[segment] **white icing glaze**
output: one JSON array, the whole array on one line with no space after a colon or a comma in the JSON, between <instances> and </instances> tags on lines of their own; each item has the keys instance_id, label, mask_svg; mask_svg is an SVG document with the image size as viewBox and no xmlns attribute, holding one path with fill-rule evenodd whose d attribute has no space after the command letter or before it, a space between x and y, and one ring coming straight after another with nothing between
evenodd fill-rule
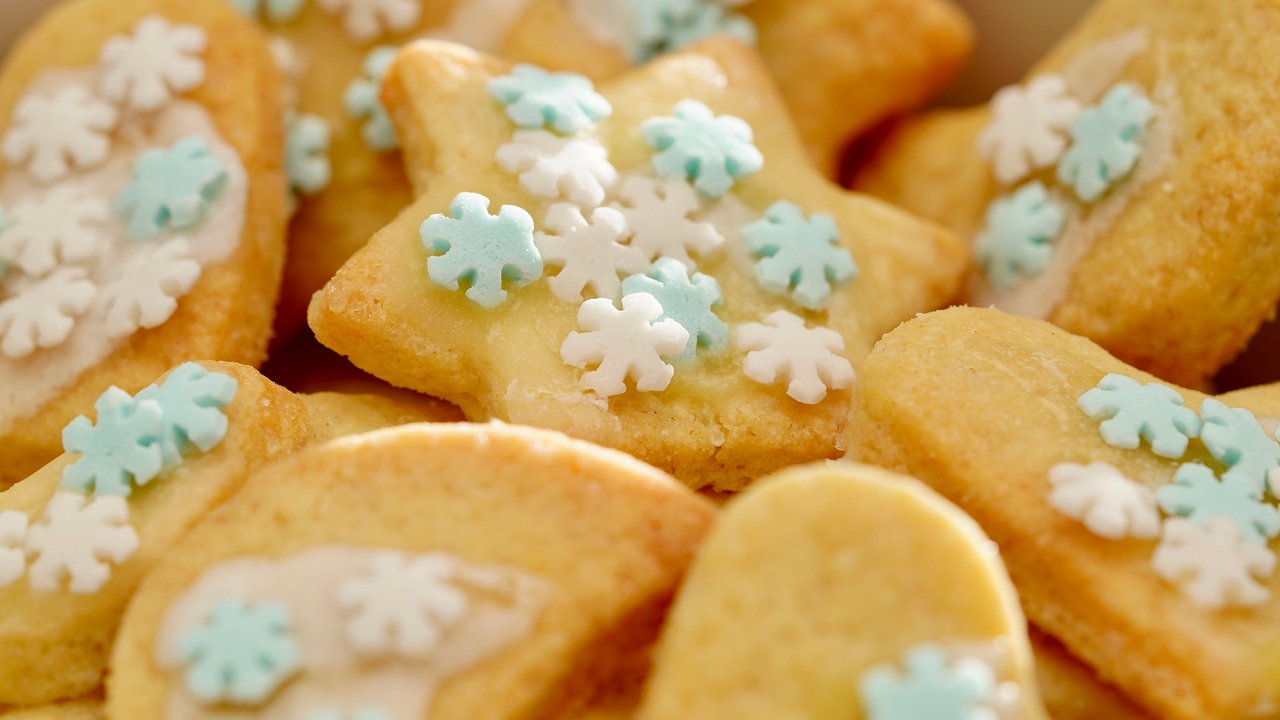
<instances>
[{"instance_id":1,"label":"white icing glaze","mask_svg":"<svg viewBox=\"0 0 1280 720\"><path fill-rule=\"evenodd\" d=\"M1136 56L1148 47L1148 31L1144 28L1139 28L1098 43L1074 58L1060 73L1072 94L1083 103L1090 103L1100 98L1117 80L1120 74Z\"/></svg>"},{"instance_id":2,"label":"white icing glaze","mask_svg":"<svg viewBox=\"0 0 1280 720\"><path fill-rule=\"evenodd\" d=\"M467 45L479 51L494 53L500 50L513 25L523 13L524 8L530 0L468 0L457 4L448 24L423 34L423 38L451 41Z\"/></svg>"},{"instance_id":3,"label":"white icing glaze","mask_svg":"<svg viewBox=\"0 0 1280 720\"><path fill-rule=\"evenodd\" d=\"M175 600L162 620L156 646L157 665L173 672L174 687L166 707L165 720L245 720L249 718L300 720L316 710L334 709L351 713L365 707L380 707L389 720L427 720L439 684L504 650L529 635L551 589L543 579L513 568L470 564L452 555L458 585L470 598L470 614L446 632L437 650L427 660L387 660L369 664L345 641L343 618L335 596L342 581L365 573L371 559L383 550L329 544L280 559L248 558L230 560L210 568L181 596ZM251 602L270 600L284 605L290 611L292 627L301 652L303 671L262 706L241 710L203 707L185 688L178 648L186 631L202 623L212 607L228 596Z\"/></svg>"},{"instance_id":4,"label":"white icing glaze","mask_svg":"<svg viewBox=\"0 0 1280 720\"><path fill-rule=\"evenodd\" d=\"M153 242L164 242L171 237L183 236L189 240L193 259L205 267L229 258L238 247L244 224L248 187L247 174L237 154L219 135L204 107L179 98L155 113L145 115L125 114L112 139L111 155L104 163L88 171L72 172L64 182L73 183L110 203L130 181L136 158L151 147L171 145L190 134L206 137L210 150L224 165L228 179L200 226L160 236ZM20 360L0 356L0 433L8 430L14 423L31 416L85 371L101 362L126 339L110 340L105 330L106 304L97 301L78 321L68 340L56 348L38 351ZM101 288L113 279L122 265L150 245L131 240L125 221L113 213L100 230L110 249L88 268L91 279ZM0 183L0 206L11 207L24 198L48 191L19 169L9 169ZM49 92L74 83L93 83L96 69L50 70L37 77L28 91ZM0 300L11 296L22 281L20 273L11 272L0 285Z\"/></svg>"},{"instance_id":5,"label":"white icing glaze","mask_svg":"<svg viewBox=\"0 0 1280 720\"><path fill-rule=\"evenodd\" d=\"M629 48L633 40L628 30L637 23L634 0L566 0L567 7L578 22L593 38L599 42L621 48Z\"/></svg>"}]
</instances>

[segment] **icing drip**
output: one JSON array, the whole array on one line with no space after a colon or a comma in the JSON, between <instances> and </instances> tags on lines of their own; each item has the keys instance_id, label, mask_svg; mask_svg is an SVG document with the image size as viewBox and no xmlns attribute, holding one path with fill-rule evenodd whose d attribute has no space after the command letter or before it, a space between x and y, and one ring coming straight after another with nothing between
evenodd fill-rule
<instances>
[{"instance_id":1,"label":"icing drip","mask_svg":"<svg viewBox=\"0 0 1280 720\"><path fill-rule=\"evenodd\" d=\"M224 165L227 177L221 192L210 207L204 221L196 227L158 237L153 242L139 243L130 238L126 221L113 212L95 231L108 248L98 260L83 266L100 290L131 260L176 236L187 238L191 259L205 267L228 259L238 248L245 218L248 187L247 174L236 152L219 135L204 107L179 98L153 114L144 116L125 115L113 137L111 153L106 161L90 170L71 172L64 181L110 204L131 180L135 161L143 152L154 147L168 147L185 137L195 135L205 138L211 153ZM16 360L0 354L0 406L6 410L0 418L0 432L7 431L11 424L31 416L83 373L107 357L128 338L110 339L105 328L108 305L99 299L77 321L74 329L63 344ZM7 208L49 191L26 174L11 168L0 182L0 205ZM92 85L97 70L89 69L46 71L29 86L28 92L47 93L76 84ZM0 300L15 295L22 281L20 273L10 272L0 284Z\"/></svg>"},{"instance_id":2,"label":"icing drip","mask_svg":"<svg viewBox=\"0 0 1280 720\"><path fill-rule=\"evenodd\" d=\"M171 605L160 626L156 649L158 666L173 672L173 686L165 712L166 720L245 720L249 718L296 720L326 709L343 711L349 716L367 706L379 708L389 720L424 720L429 717L434 695L442 682L469 669L527 637L550 589L542 579L507 567L470 564L453 555L436 554L452 563L456 586L467 593L470 609L466 616L446 630L434 652L419 661L391 657L372 664L353 650L344 633L345 620L335 596L343 582L366 573L372 558L384 551L329 544L280 559L244 558L226 561L209 569ZM239 710L202 706L182 683L179 647L186 631L200 624L213 607L229 596L248 602L270 601L287 607L302 660L303 671L261 706Z\"/></svg>"}]
</instances>

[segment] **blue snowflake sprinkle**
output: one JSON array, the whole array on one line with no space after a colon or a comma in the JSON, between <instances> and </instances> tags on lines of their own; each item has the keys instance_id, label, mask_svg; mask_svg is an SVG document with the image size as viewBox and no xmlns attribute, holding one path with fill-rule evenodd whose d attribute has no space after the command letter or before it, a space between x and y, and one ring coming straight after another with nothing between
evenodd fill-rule
<instances>
[{"instance_id":1,"label":"blue snowflake sprinkle","mask_svg":"<svg viewBox=\"0 0 1280 720\"><path fill-rule=\"evenodd\" d=\"M790 294L803 307L810 310L820 310L826 306L834 287L852 280L857 274L857 268L849 251L840 245L840 235L833 218L824 214L816 214L806 217L802 208L790 201L778 201L767 210L764 218L745 227L741 233L748 251L761 258L755 265L755 277L766 288L777 293Z\"/></svg>"},{"instance_id":2,"label":"blue snowflake sprinkle","mask_svg":"<svg viewBox=\"0 0 1280 720\"><path fill-rule=\"evenodd\" d=\"M203 221L208 208L221 192L227 180L226 170L222 162L211 154L205 137L193 135L184 138L168 149L154 148L143 153L135 163L132 182L117 196L115 205L117 213L129 221L129 231L132 237L141 240L152 238L164 231L193 227Z\"/></svg>"},{"instance_id":3,"label":"blue snowflake sprinkle","mask_svg":"<svg viewBox=\"0 0 1280 720\"><path fill-rule=\"evenodd\" d=\"M188 689L203 703L259 704L268 699L280 685L300 669L300 652L292 632L290 614L285 606L272 602L260 602L252 606L238 599L224 599L213 608L205 624L191 629L181 638L179 651L182 662L188 666L185 676Z\"/></svg>"},{"instance_id":4,"label":"blue snowflake sprinkle","mask_svg":"<svg viewBox=\"0 0 1280 720\"><path fill-rule=\"evenodd\" d=\"M540 129L545 126L561 134L572 135L589 129L612 113L612 108L608 101L596 91L588 78L577 73L561 72L552 73L531 65L523 64L515 67L510 74L491 80L488 87L492 96L505 105L507 114L517 126L526 129Z\"/></svg>"},{"instance_id":5,"label":"blue snowflake sprinkle","mask_svg":"<svg viewBox=\"0 0 1280 720\"><path fill-rule=\"evenodd\" d=\"M998 292L1007 292L1019 281L1037 276L1049 267L1053 254L1053 246L1063 231L1066 219L1066 212L1050 198L1043 183L1036 181L1023 187L1010 196L1000 198L993 202L986 215L986 228L977 238L975 246L976 257L984 269L989 282Z\"/></svg>"},{"instance_id":6,"label":"blue snowflake sprinkle","mask_svg":"<svg viewBox=\"0 0 1280 720\"><path fill-rule=\"evenodd\" d=\"M987 702L995 690L995 675L988 665L978 660L967 659L949 665L945 653L937 647L926 645L911 650L906 657L906 675L901 675L886 667L873 668L864 675L860 689L867 720L985 720L994 716Z\"/></svg>"},{"instance_id":7,"label":"blue snowflake sprinkle","mask_svg":"<svg viewBox=\"0 0 1280 720\"><path fill-rule=\"evenodd\" d=\"M496 216L489 213L490 198L474 193L459 193L451 203L449 215L433 214L420 225L420 240L429 252L440 253L428 259L428 275L433 282L450 290L459 290L461 280L470 282L465 296L485 308L496 307L508 297L502 283L510 280L515 287L524 287L542 277L543 263L533 239L534 222L528 212L514 205L503 205Z\"/></svg>"},{"instance_id":8,"label":"blue snowflake sprinkle","mask_svg":"<svg viewBox=\"0 0 1280 720\"><path fill-rule=\"evenodd\" d=\"M294 192L304 195L312 195L326 188L331 180L332 170L328 154L331 138L329 124L321 117L309 114L298 114L290 117L287 122L286 135L285 165L291 188Z\"/></svg>"},{"instance_id":9,"label":"blue snowflake sprinkle","mask_svg":"<svg viewBox=\"0 0 1280 720\"><path fill-rule=\"evenodd\" d=\"M728 11L719 0L636 0L632 55L634 62L645 62L658 55L676 50L716 34L726 34L744 42L754 44L756 40L756 27L747 17Z\"/></svg>"},{"instance_id":10,"label":"blue snowflake sprinkle","mask_svg":"<svg viewBox=\"0 0 1280 720\"><path fill-rule=\"evenodd\" d=\"M231 0L233 6L247 16L255 18L264 13L272 22L279 23L287 22L296 18L304 7L306 0Z\"/></svg>"},{"instance_id":11,"label":"blue snowflake sprinkle","mask_svg":"<svg viewBox=\"0 0 1280 720\"><path fill-rule=\"evenodd\" d=\"M753 175L763 167L764 157L753 143L753 131L745 121L732 115L716 116L707 106L695 100L683 100L675 106L673 116L653 118L645 123L643 131L648 145L659 152L653 158L653 165L659 176L690 180L695 188L707 196L720 197L730 190L736 181Z\"/></svg>"},{"instance_id":12,"label":"blue snowflake sprinkle","mask_svg":"<svg viewBox=\"0 0 1280 720\"><path fill-rule=\"evenodd\" d=\"M228 428L228 419L221 409L232 401L237 391L237 382L234 377L210 371L198 363L185 363L172 371L162 384L149 386L138 394L138 400L150 400L158 403L162 410L162 429L158 439L166 468L181 463L182 452L188 443L194 445L204 452L208 452L221 442Z\"/></svg>"},{"instance_id":13,"label":"blue snowflake sprinkle","mask_svg":"<svg viewBox=\"0 0 1280 720\"><path fill-rule=\"evenodd\" d=\"M1248 542L1259 543L1280 533L1280 513L1275 508L1260 501L1253 484L1247 480L1218 480L1211 469L1198 463L1187 463L1179 468L1172 484L1161 487L1156 492L1157 502L1166 513L1186 517L1200 526L1215 518L1228 519L1240 528L1242 539Z\"/></svg>"},{"instance_id":14,"label":"blue snowflake sprinkle","mask_svg":"<svg viewBox=\"0 0 1280 720\"><path fill-rule=\"evenodd\" d=\"M1082 112L1071 128L1072 146L1059 163L1057 175L1060 182L1073 186L1078 197L1085 202L1091 202L1102 196L1116 182L1132 171L1141 155L1146 126L1154 116L1154 106L1133 86L1122 84L1111 89L1099 105Z\"/></svg>"},{"instance_id":15,"label":"blue snowflake sprinkle","mask_svg":"<svg viewBox=\"0 0 1280 720\"><path fill-rule=\"evenodd\" d=\"M1164 458L1177 459L1185 453L1190 438L1196 437L1200 430L1200 419L1194 411L1184 406L1182 397L1177 391L1158 383L1143 385L1128 377L1116 374L1108 374L1099 382L1098 386L1081 395L1077 405L1091 418L1104 421L1100 424L1100 434L1109 445L1124 449L1136 449L1142 440L1149 442L1154 453Z\"/></svg>"},{"instance_id":16,"label":"blue snowflake sprinkle","mask_svg":"<svg viewBox=\"0 0 1280 720\"><path fill-rule=\"evenodd\" d=\"M683 361L693 360L699 345L712 350L723 348L728 342L728 327L712 310L723 303L721 289L715 278L702 273L694 273L691 280L684 263L670 258L662 258L654 263L648 274L632 275L622 282L622 296L638 293L648 293L657 299L663 308L663 314L654 320L655 323L668 318L673 319L688 331L689 338L684 350L672 359Z\"/></svg>"},{"instance_id":17,"label":"blue snowflake sprinkle","mask_svg":"<svg viewBox=\"0 0 1280 720\"><path fill-rule=\"evenodd\" d=\"M68 453L78 453L82 456L63 470L61 485L64 489L103 496L130 496L133 485L142 486L154 479L163 469L162 454L158 443L162 430L162 408L154 401L136 400L120 388L111 387L99 397L95 404L97 424L82 415L74 419L64 428L62 435L64 450Z\"/></svg>"},{"instance_id":18,"label":"blue snowflake sprinkle","mask_svg":"<svg viewBox=\"0 0 1280 720\"><path fill-rule=\"evenodd\" d=\"M394 47L380 47L372 50L367 56L363 66L363 75L351 82L344 95L344 106L348 115L354 119L364 121L361 130L366 144L375 151L384 152L396 149L399 143L391 118L379 97L382 80L399 49Z\"/></svg>"},{"instance_id":19,"label":"blue snowflake sprinkle","mask_svg":"<svg viewBox=\"0 0 1280 720\"><path fill-rule=\"evenodd\" d=\"M1227 468L1223 481L1236 481L1251 484L1257 497L1261 497L1269 472L1273 469L1280 467L1280 443L1268 436L1252 412L1239 408L1229 408L1219 401L1209 398L1202 403L1200 410L1203 424L1200 435L1203 442L1214 459Z\"/></svg>"}]
</instances>

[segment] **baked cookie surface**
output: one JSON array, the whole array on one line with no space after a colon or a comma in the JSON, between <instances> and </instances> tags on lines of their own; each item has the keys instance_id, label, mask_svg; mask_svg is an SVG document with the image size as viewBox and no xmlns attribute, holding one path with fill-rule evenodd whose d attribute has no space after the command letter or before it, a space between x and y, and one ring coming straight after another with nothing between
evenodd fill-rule
<instances>
[{"instance_id":1,"label":"baked cookie surface","mask_svg":"<svg viewBox=\"0 0 1280 720\"><path fill-rule=\"evenodd\" d=\"M58 454L58 431L113 383L133 392L180 361L207 357L254 364L264 359L284 253L284 187L281 169L280 83L263 39L251 25L222 3L172 0L79 0L59 4L12 49L0 74L0 208L0 483L15 482Z\"/></svg>"},{"instance_id":2,"label":"baked cookie surface","mask_svg":"<svg viewBox=\"0 0 1280 720\"><path fill-rule=\"evenodd\" d=\"M1273 311L1280 294L1280 276L1266 271L1280 256L1275 198L1280 179L1280 122L1270 110L1280 44L1272 30L1280 23L1280 2L1232 3L1192 0L1152 4L1141 0L1099 2L1081 24L1030 72L1024 84L1001 90L987 110L945 113L910 123L886 143L880 158L866 168L854 186L942 223L973 239L982 272L975 272L964 297L973 304L1046 319L1075 334L1091 338L1128 363L1180 384L1196 386L1235 356Z\"/></svg>"},{"instance_id":3,"label":"baked cookie surface","mask_svg":"<svg viewBox=\"0 0 1280 720\"><path fill-rule=\"evenodd\" d=\"M150 575L131 606L113 653L107 714L116 718L207 717L225 706L262 717L377 711L391 717L502 718L570 716L656 635L657 624L694 550L713 519L715 509L669 477L625 456L549 432L495 425L414 425L345 438L309 449L259 472L236 498L202 524ZM263 663L238 664L216 651L219 617L264 613L275 619L242 636L261 649Z\"/></svg>"},{"instance_id":4,"label":"baked cookie surface","mask_svg":"<svg viewBox=\"0 0 1280 720\"><path fill-rule=\"evenodd\" d=\"M887 206L839 191L810 168L759 63L748 49L730 40L713 40L688 52L671 54L602 86L507 63L444 43L419 43L405 49L389 71L384 97L399 128L406 159L426 179L416 201L351 260L313 301L309 321L319 340L382 380L456 403L473 421L491 418L546 427L627 451L695 485L730 490L785 464L836 456L853 368L880 335L911 314L946 302L965 267L962 251L953 236ZM543 125L536 101L505 104L494 96L523 83L546 82L574 96L563 116L584 125L577 134L518 127L513 119L533 106L533 125ZM681 164L679 152L700 152L697 139L663 153L647 144L644 127L694 132L703 122L733 156Z\"/></svg>"}]
</instances>

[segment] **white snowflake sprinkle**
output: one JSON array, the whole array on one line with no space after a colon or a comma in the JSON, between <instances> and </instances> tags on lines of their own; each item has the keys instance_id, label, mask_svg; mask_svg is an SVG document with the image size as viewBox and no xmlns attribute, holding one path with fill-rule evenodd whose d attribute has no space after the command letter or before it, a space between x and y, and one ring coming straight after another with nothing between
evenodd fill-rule
<instances>
[{"instance_id":1,"label":"white snowflake sprinkle","mask_svg":"<svg viewBox=\"0 0 1280 720\"><path fill-rule=\"evenodd\" d=\"M1066 516L1080 521L1094 534L1108 539L1135 538L1157 538L1160 533L1160 516L1153 491L1129 479L1118 469L1107 463L1095 462L1088 465L1061 463L1050 469L1050 481L1053 486L1049 499L1050 505Z\"/></svg>"},{"instance_id":2,"label":"white snowflake sprinkle","mask_svg":"<svg viewBox=\"0 0 1280 720\"><path fill-rule=\"evenodd\" d=\"M684 350L689 338L689 332L676 321L669 318L655 323L663 314L663 307L658 300L648 293L635 293L622 297L622 310L618 310L611 299L599 298L586 301L578 311L578 325L589 332L571 332L562 345L561 356L565 363L580 368L597 365L595 370L583 374L582 385L605 397L626 393L626 377L634 379L637 392L665 391L674 375L674 367L664 362L662 358L678 355Z\"/></svg>"},{"instance_id":3,"label":"white snowflake sprinkle","mask_svg":"<svg viewBox=\"0 0 1280 720\"><path fill-rule=\"evenodd\" d=\"M107 309L104 328L110 338L126 337L141 328L154 328L164 324L176 311L178 299L190 292L201 276L202 266L192 258L189 243L184 237L161 243L140 250L123 264L115 274L115 279L103 288L100 297Z\"/></svg>"},{"instance_id":4,"label":"white snowflake sprinkle","mask_svg":"<svg viewBox=\"0 0 1280 720\"><path fill-rule=\"evenodd\" d=\"M554 294L566 302L581 303L583 288L590 288L593 297L615 298L621 286L619 274L628 275L645 271L649 265L643 252L621 243L629 234L626 218L616 210L605 207L595 208L589 222L582 210L574 204L558 203L550 207L543 224L555 234L535 232L535 243L546 265L561 267L560 273L547 280Z\"/></svg>"},{"instance_id":5,"label":"white snowflake sprinkle","mask_svg":"<svg viewBox=\"0 0 1280 720\"><path fill-rule=\"evenodd\" d=\"M345 632L348 642L360 653L368 657L395 657L417 659L428 657L438 646L446 630L463 619L469 611L469 602L465 593L451 584L456 564L442 554L411 557L392 551L377 553L372 559L368 574L342 583L338 591L338 602L346 617Z\"/></svg>"},{"instance_id":6,"label":"white snowflake sprinkle","mask_svg":"<svg viewBox=\"0 0 1280 720\"><path fill-rule=\"evenodd\" d=\"M1013 183L1035 170L1052 166L1060 159L1067 145L1067 133L1082 110L1081 103L1069 96L1065 81L1058 75L1046 75L1034 79L1024 88L1018 85L1008 86L997 92L991 103L993 119L978 138L978 151L992 163L996 178L1003 184Z\"/></svg>"},{"instance_id":7,"label":"white snowflake sprinkle","mask_svg":"<svg viewBox=\"0 0 1280 720\"><path fill-rule=\"evenodd\" d=\"M28 275L41 276L53 270L60 262L81 262L93 259L103 250L106 242L99 226L110 218L109 206L106 200L88 195L72 185L64 184L52 188L47 192L28 198L13 207L8 225L0 230L0 259L12 264Z\"/></svg>"},{"instance_id":8,"label":"white snowflake sprinkle","mask_svg":"<svg viewBox=\"0 0 1280 720\"><path fill-rule=\"evenodd\" d=\"M1270 598L1270 592L1253 578L1270 576L1277 562L1274 553L1264 544L1244 542L1237 524L1226 518L1212 518L1202 525L1186 518L1173 518L1166 521L1161 542L1152 558L1152 566L1161 577L1178 586L1187 597L1198 605L1212 609L1234 606L1253 607L1264 603Z\"/></svg>"},{"instance_id":9,"label":"white snowflake sprinkle","mask_svg":"<svg viewBox=\"0 0 1280 720\"><path fill-rule=\"evenodd\" d=\"M689 252L704 256L710 255L724 244L725 239L711 222L694 221L691 217L701 209L701 201L697 192L687 181L679 179L655 180L646 176L632 175L623 181L617 193L624 203L619 208L628 221L633 233L631 245L643 252L650 262L664 256L678 260L691 270L696 268Z\"/></svg>"},{"instance_id":10,"label":"white snowflake sprinkle","mask_svg":"<svg viewBox=\"0 0 1280 720\"><path fill-rule=\"evenodd\" d=\"M175 95L189 91L201 85L205 79L205 66L201 56L207 45L206 32L198 26L173 24L160 16L148 16L136 24L132 35L113 37L102 48L100 90L108 99L144 112L156 110L169 103Z\"/></svg>"},{"instance_id":11,"label":"white snowflake sprinkle","mask_svg":"<svg viewBox=\"0 0 1280 720\"><path fill-rule=\"evenodd\" d=\"M856 376L851 364L842 354L845 348L843 336L827 327L808 328L803 319L785 310L778 310L765 317L763 324L751 323L740 325L736 331L736 343L739 348L748 351L743 366L745 374L754 381L768 385L781 380L788 381L787 394L795 400L805 404L815 404L824 399L829 389L850 388Z\"/></svg>"},{"instance_id":12,"label":"white snowflake sprinkle","mask_svg":"<svg viewBox=\"0 0 1280 720\"><path fill-rule=\"evenodd\" d=\"M94 168L107 158L111 145L109 135L118 122L118 113L113 105L94 96L88 87L81 85L68 85L50 94L26 97L18 104L3 143L4 159L16 166L26 165L31 175L39 181L46 183L64 178L73 167L80 170Z\"/></svg>"},{"instance_id":13,"label":"white snowflake sprinkle","mask_svg":"<svg viewBox=\"0 0 1280 720\"><path fill-rule=\"evenodd\" d=\"M593 208L602 204L608 191L617 182L617 172L609 161L606 149L594 140L570 137L562 138L544 130L520 130L515 133L513 141L499 147L496 156L499 164L508 171L519 175L522 186L536 196L551 199L564 198L585 208Z\"/></svg>"},{"instance_id":14,"label":"white snowflake sprinkle","mask_svg":"<svg viewBox=\"0 0 1280 720\"><path fill-rule=\"evenodd\" d=\"M0 511L0 588L10 585L22 576L25 570L25 545L28 532L28 518L26 513L13 510Z\"/></svg>"},{"instance_id":15,"label":"white snowflake sprinkle","mask_svg":"<svg viewBox=\"0 0 1280 720\"><path fill-rule=\"evenodd\" d=\"M139 541L137 533L129 523L128 500L117 496L98 496L90 500L87 496L72 492L58 492L50 499L39 522L30 528L26 545L27 553L36 557L29 569L29 583L33 589L43 591L58 590L66 580L72 593L95 593L109 580L111 573L107 560L118 565L126 561L138 548Z\"/></svg>"},{"instance_id":16,"label":"white snowflake sprinkle","mask_svg":"<svg viewBox=\"0 0 1280 720\"><path fill-rule=\"evenodd\" d=\"M76 318L88 309L98 290L83 268L61 268L48 276L19 290L17 294L0 304L0 351L10 358L20 359L29 355L39 348L53 348L64 342L74 327Z\"/></svg>"},{"instance_id":17,"label":"white snowflake sprinkle","mask_svg":"<svg viewBox=\"0 0 1280 720\"><path fill-rule=\"evenodd\" d=\"M319 6L331 13L342 13L344 29L353 39L363 42L372 40L386 34L410 31L419 22L421 15L421 0L319 0Z\"/></svg>"}]
</instances>

